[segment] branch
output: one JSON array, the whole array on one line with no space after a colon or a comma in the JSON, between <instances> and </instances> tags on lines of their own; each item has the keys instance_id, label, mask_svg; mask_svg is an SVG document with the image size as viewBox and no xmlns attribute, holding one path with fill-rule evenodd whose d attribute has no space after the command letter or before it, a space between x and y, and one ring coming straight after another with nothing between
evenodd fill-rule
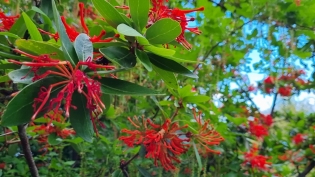
<instances>
[{"instance_id":1,"label":"branch","mask_svg":"<svg viewBox=\"0 0 315 177\"><path fill-rule=\"evenodd\" d=\"M311 160L311 162L305 169L302 173L298 174L298 176L296 177L305 177L315 166L315 161Z\"/></svg>"},{"instance_id":2,"label":"branch","mask_svg":"<svg viewBox=\"0 0 315 177\"><path fill-rule=\"evenodd\" d=\"M273 116L274 111L275 107L278 94L278 92L276 93L275 94L272 106L270 115Z\"/></svg>"},{"instance_id":3,"label":"branch","mask_svg":"<svg viewBox=\"0 0 315 177\"><path fill-rule=\"evenodd\" d=\"M127 168L127 167L131 162L133 160L139 155L139 152L135 154L132 158L127 161L121 160L120 165L120 169L122 170L124 177L129 177L129 175L126 168Z\"/></svg>"},{"instance_id":4,"label":"branch","mask_svg":"<svg viewBox=\"0 0 315 177\"><path fill-rule=\"evenodd\" d=\"M27 163L32 177L39 177L38 171L34 161L30 147L29 141L27 136L26 133L26 129L25 125L19 125L18 128L18 134L20 138L21 144L25 158Z\"/></svg>"}]
</instances>

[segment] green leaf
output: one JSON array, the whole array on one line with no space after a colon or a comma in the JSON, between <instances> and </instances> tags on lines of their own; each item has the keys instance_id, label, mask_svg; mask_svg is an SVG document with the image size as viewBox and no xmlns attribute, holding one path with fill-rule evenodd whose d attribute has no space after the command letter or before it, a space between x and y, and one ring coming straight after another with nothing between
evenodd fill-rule
<instances>
[{"instance_id":1,"label":"green leaf","mask_svg":"<svg viewBox=\"0 0 315 177\"><path fill-rule=\"evenodd\" d=\"M86 107L87 101L86 97L82 94L79 94L76 90L73 94L72 98L72 102L71 104L77 108L75 109L70 109L70 114L69 116L70 122L72 126L76 133L76 135L82 138L86 141L88 142L92 142L94 131L91 118L88 110Z\"/></svg>"},{"instance_id":2,"label":"green leaf","mask_svg":"<svg viewBox=\"0 0 315 177\"><path fill-rule=\"evenodd\" d=\"M90 42L90 38L87 34L81 33L76 38L74 42L74 47L79 60L84 62L88 60L93 60L93 45L91 41ZM83 65L82 68L84 70L88 67L85 65Z\"/></svg>"},{"instance_id":3,"label":"green leaf","mask_svg":"<svg viewBox=\"0 0 315 177\"><path fill-rule=\"evenodd\" d=\"M40 9L38 7L32 6L32 8L31 9L36 12L40 14L41 14L45 24L49 26L50 27L54 26L52 24L52 22L48 16ZM44 3L43 1L42 3Z\"/></svg>"},{"instance_id":4,"label":"green leaf","mask_svg":"<svg viewBox=\"0 0 315 177\"><path fill-rule=\"evenodd\" d=\"M22 66L16 64L10 63L3 63L1 64L0 65L0 69L18 69Z\"/></svg>"},{"instance_id":5,"label":"green leaf","mask_svg":"<svg viewBox=\"0 0 315 177\"><path fill-rule=\"evenodd\" d=\"M169 55L161 55L159 56L164 56L164 57L172 60L177 62L190 63L198 63L198 62L198 61L191 60L187 60L185 59L179 58ZM150 51L153 53L155 52ZM200 63L201 63L203 62L199 62Z\"/></svg>"},{"instance_id":6,"label":"green leaf","mask_svg":"<svg viewBox=\"0 0 315 177\"><path fill-rule=\"evenodd\" d=\"M133 21L138 31L139 30L141 32L143 28L147 25L149 11L150 5L150 0L129 0L129 5L131 18Z\"/></svg>"},{"instance_id":7,"label":"green leaf","mask_svg":"<svg viewBox=\"0 0 315 177\"><path fill-rule=\"evenodd\" d=\"M9 32L0 32L0 35L2 35L15 38L19 39L20 37L19 36Z\"/></svg>"},{"instance_id":8,"label":"green leaf","mask_svg":"<svg viewBox=\"0 0 315 177\"><path fill-rule=\"evenodd\" d=\"M202 164L200 156L195 143L193 142L192 142L195 153L196 158L198 163L198 167L200 167L197 169L201 170L202 168Z\"/></svg>"},{"instance_id":9,"label":"green leaf","mask_svg":"<svg viewBox=\"0 0 315 177\"><path fill-rule=\"evenodd\" d=\"M114 7L108 2L104 0L92 0L92 2L99 13L103 16L107 23L116 29L119 24L126 24L130 25L130 23L128 23L116 9L115 7Z\"/></svg>"},{"instance_id":10,"label":"green leaf","mask_svg":"<svg viewBox=\"0 0 315 177\"><path fill-rule=\"evenodd\" d=\"M48 88L50 84L55 83L56 83L62 80L60 77L47 77L45 78L37 81L33 83L28 85L21 90L20 90L18 94L11 99L6 108L2 116L1 123L2 126L15 126L30 122L31 118L32 117L34 113L32 105L34 101L34 98L37 98L38 96L39 91L41 87L45 87ZM54 88L51 92L51 98L57 92L60 88Z\"/></svg>"},{"instance_id":11,"label":"green leaf","mask_svg":"<svg viewBox=\"0 0 315 177\"><path fill-rule=\"evenodd\" d=\"M196 96L188 96L183 98L184 103L185 102L194 103L206 102L210 100L210 97L208 96L202 95L198 95Z\"/></svg>"},{"instance_id":12,"label":"green leaf","mask_svg":"<svg viewBox=\"0 0 315 177\"><path fill-rule=\"evenodd\" d=\"M136 58L134 54L128 49L123 47L115 46L110 46L112 47L103 48L99 49L100 53L101 53L109 60L123 67L130 68L135 66L136 64Z\"/></svg>"},{"instance_id":13,"label":"green leaf","mask_svg":"<svg viewBox=\"0 0 315 177\"><path fill-rule=\"evenodd\" d=\"M76 65L76 64L78 61L75 50L65 30L65 28L62 22L58 11L56 6L55 1L52 1L53 12L55 21L55 24L57 28L58 33L60 37L62 49L64 53L65 57L65 59L71 63L72 65Z\"/></svg>"},{"instance_id":14,"label":"green leaf","mask_svg":"<svg viewBox=\"0 0 315 177\"><path fill-rule=\"evenodd\" d=\"M95 75L95 73L99 74L99 75L103 76L107 74L119 72L125 71L129 69L130 68L119 68L121 69L110 70L100 71L96 71L86 72L86 74L91 76Z\"/></svg>"},{"instance_id":15,"label":"green leaf","mask_svg":"<svg viewBox=\"0 0 315 177\"><path fill-rule=\"evenodd\" d=\"M139 85L126 81L117 79L109 78L103 78L99 80L101 84L101 87L103 94L123 95L158 95L160 94L156 91Z\"/></svg>"},{"instance_id":16,"label":"green leaf","mask_svg":"<svg viewBox=\"0 0 315 177\"><path fill-rule=\"evenodd\" d=\"M56 47L52 44L48 42L36 41L33 40L17 39L15 43L15 44L17 47L17 48L30 54L37 55L49 54L49 57L53 59L64 60L65 60L65 56L63 51Z\"/></svg>"},{"instance_id":17,"label":"green leaf","mask_svg":"<svg viewBox=\"0 0 315 177\"><path fill-rule=\"evenodd\" d=\"M28 68L24 69L20 69L14 70L9 73L8 74L9 78L14 82L12 83L18 83L29 84L33 82L32 80L34 76L34 73L29 69L31 68Z\"/></svg>"},{"instance_id":18,"label":"green leaf","mask_svg":"<svg viewBox=\"0 0 315 177\"><path fill-rule=\"evenodd\" d=\"M15 34L20 37L23 38L26 31L27 30L23 16L20 16L20 18L18 18L10 29L9 32ZM36 13L35 11L31 10L29 11L27 11L26 13L30 18L34 18L33 17Z\"/></svg>"},{"instance_id":19,"label":"green leaf","mask_svg":"<svg viewBox=\"0 0 315 177\"><path fill-rule=\"evenodd\" d=\"M117 27L117 31L121 34L128 36L135 36L142 37L144 38L142 34L141 34L137 31L129 26L124 24L119 24Z\"/></svg>"},{"instance_id":20,"label":"green leaf","mask_svg":"<svg viewBox=\"0 0 315 177\"><path fill-rule=\"evenodd\" d=\"M13 54L0 51L0 56L4 58L11 59L13 59L25 61L30 61L33 60L27 57L15 55Z\"/></svg>"},{"instance_id":21,"label":"green leaf","mask_svg":"<svg viewBox=\"0 0 315 177\"><path fill-rule=\"evenodd\" d=\"M48 139L48 143L51 145L57 145L61 143L62 141L62 139L58 137L56 133L51 133L50 135L49 133Z\"/></svg>"},{"instance_id":22,"label":"green leaf","mask_svg":"<svg viewBox=\"0 0 315 177\"><path fill-rule=\"evenodd\" d=\"M5 82L10 81L10 77L7 75L3 75L5 76L0 76L0 83L1 83Z\"/></svg>"},{"instance_id":23,"label":"green leaf","mask_svg":"<svg viewBox=\"0 0 315 177\"><path fill-rule=\"evenodd\" d=\"M147 29L146 33L146 37L149 42L153 44L165 44L170 42L174 40L180 35L182 30L180 24L176 21L169 18L165 18L160 20L159 20Z\"/></svg>"},{"instance_id":24,"label":"green leaf","mask_svg":"<svg viewBox=\"0 0 315 177\"><path fill-rule=\"evenodd\" d=\"M162 56L171 56L175 54L175 51L170 49L168 49L157 47L150 45L148 46L144 46L144 49L149 51L157 55Z\"/></svg>"},{"instance_id":25,"label":"green leaf","mask_svg":"<svg viewBox=\"0 0 315 177\"><path fill-rule=\"evenodd\" d=\"M167 71L161 69L153 65L153 70L159 75L166 85L167 86L170 88L177 90L178 88L178 83L176 78L174 74L174 73Z\"/></svg>"},{"instance_id":26,"label":"green leaf","mask_svg":"<svg viewBox=\"0 0 315 177\"><path fill-rule=\"evenodd\" d=\"M38 41L43 41L42 37L36 26L28 15L24 12L22 12L22 15L24 19L26 26L31 37L31 39Z\"/></svg>"},{"instance_id":27,"label":"green leaf","mask_svg":"<svg viewBox=\"0 0 315 177\"><path fill-rule=\"evenodd\" d=\"M139 166L138 165L138 169L141 174L145 177L151 177L151 174L145 169Z\"/></svg>"},{"instance_id":28,"label":"green leaf","mask_svg":"<svg viewBox=\"0 0 315 177\"><path fill-rule=\"evenodd\" d=\"M152 70L152 65L149 58L145 52L137 49L135 51L137 57L141 62L146 69L151 72Z\"/></svg>"},{"instance_id":29,"label":"green leaf","mask_svg":"<svg viewBox=\"0 0 315 177\"><path fill-rule=\"evenodd\" d=\"M101 99L106 108L104 111L105 114L109 109L111 104L111 96L107 94L102 94Z\"/></svg>"},{"instance_id":30,"label":"green leaf","mask_svg":"<svg viewBox=\"0 0 315 177\"><path fill-rule=\"evenodd\" d=\"M199 77L192 72L178 63L172 60L167 59L163 57L153 54L148 54L149 57L152 64L161 69L172 72L176 73L189 77L193 78L197 78Z\"/></svg>"}]
</instances>

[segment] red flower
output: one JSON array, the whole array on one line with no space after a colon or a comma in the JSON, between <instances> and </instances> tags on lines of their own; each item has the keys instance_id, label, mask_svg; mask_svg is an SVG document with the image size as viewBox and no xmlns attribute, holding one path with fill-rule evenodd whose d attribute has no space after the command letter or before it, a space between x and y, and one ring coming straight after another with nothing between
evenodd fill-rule
<instances>
[{"instance_id":1,"label":"red flower","mask_svg":"<svg viewBox=\"0 0 315 177\"><path fill-rule=\"evenodd\" d=\"M273 122L273 119L271 115L265 115L261 114L261 119L264 124L268 126L271 126Z\"/></svg>"},{"instance_id":2,"label":"red flower","mask_svg":"<svg viewBox=\"0 0 315 177\"><path fill-rule=\"evenodd\" d=\"M73 93L76 91L81 94L85 96L87 100L87 104L86 106L89 111L91 119L93 123L95 131L97 132L96 126L94 121L97 120L98 116L102 113L105 106L101 100L101 84L97 81L89 77L79 68L84 65L94 71L98 68L112 69L115 67L113 66L95 64L90 58L85 62L78 62L76 66L74 67L67 61L52 60L48 55L34 56L19 50L15 50L15 52L20 53L34 60L31 62L21 62L13 60L9 60L10 62L18 64L22 64L26 66L30 66L35 74L34 80L44 78L50 75L58 76L64 79L64 80L57 83L52 83L48 88L44 87L41 87L37 98L35 98L33 103L34 113L32 117L32 121L36 118L40 111L42 111L47 102L49 106L47 110L44 111L48 112L52 111L56 114L52 114L53 119L57 119L53 116L57 116L62 103L64 103L65 116L69 117L70 108L77 109L71 103ZM39 75L35 72L42 67L51 67L55 70L48 70L43 74ZM56 98L50 98L51 93L56 87L61 88Z\"/></svg>"},{"instance_id":3,"label":"red flower","mask_svg":"<svg viewBox=\"0 0 315 177\"><path fill-rule=\"evenodd\" d=\"M133 131L125 129L122 131L131 135L129 136L123 136L118 139L125 141L124 142L129 146L143 144L146 149L147 153L145 156L147 158L153 158L157 167L159 161L165 170L175 170L174 162L180 163L178 156L182 154L187 151L189 144L185 143L190 139L179 137L181 135L180 131L187 126L181 127L176 123L171 123L171 119L168 119L161 125L154 124L149 118L145 122L143 118L142 127L138 123L138 125L133 121L131 121L133 125L137 128L142 128L142 131L137 130Z\"/></svg>"},{"instance_id":4,"label":"red flower","mask_svg":"<svg viewBox=\"0 0 315 177\"><path fill-rule=\"evenodd\" d=\"M255 90L255 87L251 85L248 87L248 91L250 92Z\"/></svg>"},{"instance_id":5,"label":"red flower","mask_svg":"<svg viewBox=\"0 0 315 177\"><path fill-rule=\"evenodd\" d=\"M258 155L258 149L257 147L253 147L250 151L245 153L244 160L244 164L248 164L252 167L250 168L254 168L262 170L266 170L268 164L272 164L271 163L266 161L270 158L260 155Z\"/></svg>"},{"instance_id":6,"label":"red flower","mask_svg":"<svg viewBox=\"0 0 315 177\"><path fill-rule=\"evenodd\" d=\"M268 136L268 130L261 124L253 122L250 122L249 125L250 125L249 128L249 132L255 136L259 138L261 138L265 136Z\"/></svg>"},{"instance_id":7,"label":"red flower","mask_svg":"<svg viewBox=\"0 0 315 177\"><path fill-rule=\"evenodd\" d=\"M75 41L76 37L81 33L76 30L76 29L67 24L66 20L64 16L63 17L62 15L61 20L65 28L67 34L71 42ZM98 36L90 36L90 41L94 43L95 42L110 42L116 38L119 37L119 34L114 35L114 37L109 38L105 39L101 39L105 36L106 32L105 30L102 30ZM85 22L84 17L86 14L86 10L83 3L79 3L79 7L80 9L79 13L80 17L80 22L82 27L87 35L90 35L89 30ZM39 29L39 31L52 37L57 41L59 39L59 35L58 33L52 34L43 30Z\"/></svg>"},{"instance_id":8,"label":"red flower","mask_svg":"<svg viewBox=\"0 0 315 177\"><path fill-rule=\"evenodd\" d=\"M224 139L218 132L214 130L213 126L208 123L210 122L209 120L203 121L201 117L201 112L198 113L198 115L196 114L195 109L193 109L194 117L194 118L198 124L199 127L198 132L197 134L193 134L190 132L189 132L185 135L189 138L193 138L207 153L212 153L219 154L222 152L215 150L211 149L210 147L215 145L219 145Z\"/></svg>"},{"instance_id":9,"label":"red flower","mask_svg":"<svg viewBox=\"0 0 315 177\"><path fill-rule=\"evenodd\" d=\"M15 22L16 19L19 18L19 15L13 16L9 16L5 15L5 13L0 10L0 31L6 31L10 30L10 29Z\"/></svg>"},{"instance_id":10,"label":"red flower","mask_svg":"<svg viewBox=\"0 0 315 177\"><path fill-rule=\"evenodd\" d=\"M282 96L291 96L292 87L290 86L286 86L284 87L280 87L278 91L278 93Z\"/></svg>"},{"instance_id":11,"label":"red flower","mask_svg":"<svg viewBox=\"0 0 315 177\"><path fill-rule=\"evenodd\" d=\"M275 78L271 76L269 76L264 80L264 84L268 84L273 85L275 80Z\"/></svg>"},{"instance_id":12,"label":"red flower","mask_svg":"<svg viewBox=\"0 0 315 177\"><path fill-rule=\"evenodd\" d=\"M0 163L0 169L4 169L6 165L5 163Z\"/></svg>"},{"instance_id":13,"label":"red flower","mask_svg":"<svg viewBox=\"0 0 315 177\"><path fill-rule=\"evenodd\" d=\"M174 9L170 9L166 6L164 4L164 0L151 0L153 7L150 12L149 15L149 25L151 25L157 21L164 18L170 18L179 22L181 26L182 30L181 34L176 38L177 41L187 49L189 50L193 47L189 43L185 38L184 34L186 30L187 30L194 33L198 35L201 34L201 30L200 32L198 28L190 28L187 26L189 21L193 21L196 19L192 18L186 18L186 14L197 11L203 11L204 7L197 8L195 9L185 10L181 10L176 8ZM168 2L168 0L165 1Z\"/></svg>"},{"instance_id":14,"label":"red flower","mask_svg":"<svg viewBox=\"0 0 315 177\"><path fill-rule=\"evenodd\" d=\"M303 142L305 138L305 135L304 135L300 133L299 133L292 138L293 142L297 145Z\"/></svg>"}]
</instances>

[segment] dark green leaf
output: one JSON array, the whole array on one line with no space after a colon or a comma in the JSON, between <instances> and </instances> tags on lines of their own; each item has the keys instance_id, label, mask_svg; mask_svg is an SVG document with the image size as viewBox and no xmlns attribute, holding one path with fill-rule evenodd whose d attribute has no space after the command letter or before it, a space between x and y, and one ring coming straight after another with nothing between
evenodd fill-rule
<instances>
[{"instance_id":1,"label":"dark green leaf","mask_svg":"<svg viewBox=\"0 0 315 177\"><path fill-rule=\"evenodd\" d=\"M50 27L52 27L52 22L50 18L40 9L34 6L32 6L32 10L42 15L43 21L44 19L44 23ZM51 5L50 1L49 4ZM43 1L42 3L44 3Z\"/></svg>"},{"instance_id":2,"label":"dark green leaf","mask_svg":"<svg viewBox=\"0 0 315 177\"><path fill-rule=\"evenodd\" d=\"M136 64L136 56L128 49L123 47L115 46L110 46L112 47L102 48L98 50L109 60L123 67L130 68L135 66Z\"/></svg>"},{"instance_id":3,"label":"dark green leaf","mask_svg":"<svg viewBox=\"0 0 315 177\"><path fill-rule=\"evenodd\" d=\"M76 64L78 61L75 50L65 30L65 28L62 22L58 11L56 6L55 1L52 1L52 4L55 21L55 24L57 28L58 33L60 37L62 49L64 53L65 57L65 59L71 63L72 65L76 65Z\"/></svg>"},{"instance_id":4,"label":"dark green leaf","mask_svg":"<svg viewBox=\"0 0 315 177\"><path fill-rule=\"evenodd\" d=\"M26 52L34 55L38 55L49 54L49 57L53 59L64 60L65 60L65 56L63 51L62 51L58 48L48 42L37 41L31 40L20 39L16 40L15 44L17 47L19 49Z\"/></svg>"},{"instance_id":5,"label":"dark green leaf","mask_svg":"<svg viewBox=\"0 0 315 177\"><path fill-rule=\"evenodd\" d=\"M150 61L150 60L145 52L140 50L136 49L136 53L135 51L137 57L141 62L145 68L149 71L152 71L152 65Z\"/></svg>"},{"instance_id":6,"label":"dark green leaf","mask_svg":"<svg viewBox=\"0 0 315 177\"><path fill-rule=\"evenodd\" d=\"M114 7L108 2L104 0L92 0L93 3L95 8L96 8L99 13L103 16L107 23L116 29L119 24L126 24L130 25L130 23L128 23L116 9L115 7Z\"/></svg>"},{"instance_id":7,"label":"dark green leaf","mask_svg":"<svg viewBox=\"0 0 315 177\"><path fill-rule=\"evenodd\" d=\"M164 70L169 71L183 75L189 77L193 78L197 78L199 77L192 72L183 66L176 62L154 54L148 54L148 55L150 59L151 63L159 68Z\"/></svg>"},{"instance_id":8,"label":"dark green leaf","mask_svg":"<svg viewBox=\"0 0 315 177\"><path fill-rule=\"evenodd\" d=\"M38 41L43 41L42 37L36 26L28 15L24 12L22 12L22 15L24 19L26 26L31 37L31 39Z\"/></svg>"},{"instance_id":9,"label":"dark green leaf","mask_svg":"<svg viewBox=\"0 0 315 177\"><path fill-rule=\"evenodd\" d=\"M139 33L139 32L125 24L119 24L117 27L117 31L121 34L128 36L135 36L142 37L144 38L142 34Z\"/></svg>"},{"instance_id":10,"label":"dark green leaf","mask_svg":"<svg viewBox=\"0 0 315 177\"><path fill-rule=\"evenodd\" d=\"M3 75L5 76L0 76L0 83L1 83L5 82L10 81L10 77L7 75Z\"/></svg>"},{"instance_id":11,"label":"dark green leaf","mask_svg":"<svg viewBox=\"0 0 315 177\"><path fill-rule=\"evenodd\" d=\"M10 28L9 32L15 34L20 37L23 38L26 31L27 30L23 16L20 16L15 22L11 28ZM25 13L31 18L33 18L36 13L32 10L28 11ZM13 42L12 40L11 42Z\"/></svg>"},{"instance_id":12,"label":"dark green leaf","mask_svg":"<svg viewBox=\"0 0 315 177\"><path fill-rule=\"evenodd\" d=\"M101 99L106 108L104 111L105 114L109 109L111 104L111 96L107 94L102 94Z\"/></svg>"},{"instance_id":13,"label":"dark green leaf","mask_svg":"<svg viewBox=\"0 0 315 177\"><path fill-rule=\"evenodd\" d=\"M139 32L141 32L143 28L147 25L149 10L150 6L150 0L129 0L129 4L130 12L131 17L135 25L135 26Z\"/></svg>"},{"instance_id":14,"label":"dark green leaf","mask_svg":"<svg viewBox=\"0 0 315 177\"><path fill-rule=\"evenodd\" d=\"M178 85L177 80L174 74L174 73L167 71L161 69L155 66L153 66L153 70L159 75L166 85L167 86L170 88L178 90L176 89L178 89Z\"/></svg>"},{"instance_id":15,"label":"dark green leaf","mask_svg":"<svg viewBox=\"0 0 315 177\"><path fill-rule=\"evenodd\" d=\"M4 64L0 64L0 69L18 69L22 66L16 64L10 63L2 63Z\"/></svg>"},{"instance_id":16,"label":"dark green leaf","mask_svg":"<svg viewBox=\"0 0 315 177\"><path fill-rule=\"evenodd\" d=\"M34 101L34 98L38 97L38 94L41 87L45 87L48 88L50 84L55 83L56 83L62 80L61 78L57 77L47 77L45 78L37 81L33 83L28 85L21 90L20 90L18 94L11 99L6 108L2 116L1 123L2 126L14 126L23 124L29 122L34 113L32 105ZM51 97L60 89L58 88L54 88L51 92Z\"/></svg>"},{"instance_id":17,"label":"dark green leaf","mask_svg":"<svg viewBox=\"0 0 315 177\"><path fill-rule=\"evenodd\" d=\"M176 21L169 18L165 18L160 20L159 20L152 25L152 26L147 29L146 33L146 37L149 42L153 44L165 44L175 40L175 38L179 36L182 30L179 23Z\"/></svg>"},{"instance_id":18,"label":"dark green leaf","mask_svg":"<svg viewBox=\"0 0 315 177\"><path fill-rule=\"evenodd\" d=\"M87 34L81 33L76 38L74 42L74 47L79 60L84 62L88 60L93 60L93 45L91 41L90 42L90 38ZM82 68L83 70L87 68L87 66L83 65Z\"/></svg>"},{"instance_id":19,"label":"dark green leaf","mask_svg":"<svg viewBox=\"0 0 315 177\"><path fill-rule=\"evenodd\" d=\"M139 172L143 175L141 176L147 177L151 177L151 174L145 169L139 166L138 165Z\"/></svg>"},{"instance_id":20,"label":"dark green leaf","mask_svg":"<svg viewBox=\"0 0 315 177\"><path fill-rule=\"evenodd\" d=\"M126 81L117 79L109 78L103 78L99 80L101 84L102 88L101 87L103 94L124 95L156 95L160 94L156 91L139 85Z\"/></svg>"},{"instance_id":21,"label":"dark green leaf","mask_svg":"<svg viewBox=\"0 0 315 177\"><path fill-rule=\"evenodd\" d=\"M58 137L56 133L51 133L50 135L49 133L48 139L48 143L51 145L57 145L61 143L62 141L62 139Z\"/></svg>"},{"instance_id":22,"label":"dark green leaf","mask_svg":"<svg viewBox=\"0 0 315 177\"><path fill-rule=\"evenodd\" d=\"M30 61L33 60L27 57L15 55L13 54L0 51L0 56L7 59L13 59L25 61Z\"/></svg>"},{"instance_id":23,"label":"dark green leaf","mask_svg":"<svg viewBox=\"0 0 315 177\"><path fill-rule=\"evenodd\" d=\"M92 142L94 131L90 115L88 109L86 108L87 100L85 96L75 91L73 94L72 98L72 102L71 104L77 108L75 109L70 109L70 117L69 115L70 122L75 131L78 136L82 138L86 141L88 142Z\"/></svg>"}]
</instances>

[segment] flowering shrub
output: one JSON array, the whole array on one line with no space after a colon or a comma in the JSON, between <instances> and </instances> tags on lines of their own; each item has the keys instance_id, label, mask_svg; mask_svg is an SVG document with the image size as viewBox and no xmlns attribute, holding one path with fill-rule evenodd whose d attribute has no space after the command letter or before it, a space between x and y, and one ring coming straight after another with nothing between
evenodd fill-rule
<instances>
[{"instance_id":1,"label":"flowering shrub","mask_svg":"<svg viewBox=\"0 0 315 177\"><path fill-rule=\"evenodd\" d=\"M187 176L309 176L315 166L314 119L312 112L300 113L277 106L301 93L312 92L314 78L308 65L313 60L313 32L311 12L306 13L308 7L312 7L314 2L292 1L281 1L269 2L261 0L251 2L213 1L141 0L116 1L96 0L80 1L67 0L63 1L28 1L17 3L10 1L0 2L0 113L0 176ZM261 54L258 63L247 60L256 50ZM273 98L271 103L257 100L260 96ZM265 75L259 79L252 75L256 71ZM269 104L270 110L263 110L262 104ZM254 45L253 41L262 41L263 45Z\"/></svg>"}]
</instances>

